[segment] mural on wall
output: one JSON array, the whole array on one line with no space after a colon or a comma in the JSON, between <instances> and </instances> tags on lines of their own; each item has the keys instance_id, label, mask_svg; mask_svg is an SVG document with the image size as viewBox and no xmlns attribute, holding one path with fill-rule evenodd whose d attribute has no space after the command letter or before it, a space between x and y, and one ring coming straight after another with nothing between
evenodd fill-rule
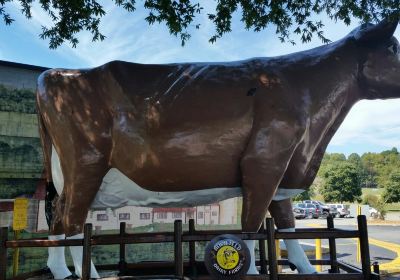
<instances>
[{"instance_id":1,"label":"mural on wall","mask_svg":"<svg viewBox=\"0 0 400 280\"><path fill-rule=\"evenodd\" d=\"M35 94L33 89L19 89L0 83L0 199L8 199L23 195L32 195L35 191L37 185L41 177L43 166L42 161L43 159L37 127L37 119L35 103Z\"/></svg>"}]
</instances>

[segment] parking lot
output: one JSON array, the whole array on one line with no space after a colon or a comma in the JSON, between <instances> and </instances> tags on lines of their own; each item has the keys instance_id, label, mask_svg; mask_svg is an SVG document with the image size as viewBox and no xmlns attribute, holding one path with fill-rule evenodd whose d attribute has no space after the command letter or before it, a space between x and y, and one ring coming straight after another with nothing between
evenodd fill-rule
<instances>
[{"instance_id":1,"label":"parking lot","mask_svg":"<svg viewBox=\"0 0 400 280\"><path fill-rule=\"evenodd\" d=\"M368 226L368 232L369 236L371 261L377 261L380 265L381 271L393 274L400 273L400 225L378 225L371 222ZM338 239L336 243L337 247L338 258L339 258L349 263L361 266L356 260L357 240L353 239ZM301 228L308 227L326 227L326 220L321 218L319 219L305 219L296 221L296 227ZM345 229L357 229L357 222L355 218L335 218L335 227ZM314 246L314 240L301 240L301 243L311 246ZM323 239L322 244L323 247L328 247L328 241Z\"/></svg>"}]
</instances>

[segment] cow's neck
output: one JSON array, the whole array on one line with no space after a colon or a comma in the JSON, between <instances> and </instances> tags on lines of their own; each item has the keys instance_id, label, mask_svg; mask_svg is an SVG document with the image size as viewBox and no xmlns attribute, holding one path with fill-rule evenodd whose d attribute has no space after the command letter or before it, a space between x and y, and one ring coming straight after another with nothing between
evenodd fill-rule
<instances>
[{"instance_id":1,"label":"cow's neck","mask_svg":"<svg viewBox=\"0 0 400 280\"><path fill-rule=\"evenodd\" d=\"M289 166L288 176L285 177L282 184L288 187L309 186L313 181L315 177L327 146L335 133L351 108L359 99L359 89L357 83L358 62L355 47L343 45L338 48L333 50L324 57L304 57L303 63L299 63L299 68L292 71L300 73L300 76L293 76L293 83L297 86L304 101L302 105L309 108L302 108L303 112L308 112L306 128L303 141L299 146L295 153Z\"/></svg>"},{"instance_id":2,"label":"cow's neck","mask_svg":"<svg viewBox=\"0 0 400 280\"><path fill-rule=\"evenodd\" d=\"M318 56L304 57L304 63L299 70L300 75L295 83L302 92L304 98L309 98L309 105L314 107L310 110L314 116L323 117L330 119L335 116L343 118L354 104L360 99L358 80L359 63L356 47L350 42L343 43L327 53L321 51L322 55Z\"/></svg>"}]
</instances>

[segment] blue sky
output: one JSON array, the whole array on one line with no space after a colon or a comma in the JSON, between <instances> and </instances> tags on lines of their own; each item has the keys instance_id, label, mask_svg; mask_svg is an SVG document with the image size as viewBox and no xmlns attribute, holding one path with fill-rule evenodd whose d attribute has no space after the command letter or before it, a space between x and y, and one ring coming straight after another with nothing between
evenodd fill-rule
<instances>
[{"instance_id":1,"label":"blue sky","mask_svg":"<svg viewBox=\"0 0 400 280\"><path fill-rule=\"evenodd\" d=\"M111 3L105 5L108 14L102 19L101 30L107 37L105 41L92 43L90 34L84 32L79 35L80 43L76 49L66 44L56 50L49 50L47 41L40 40L38 36L41 30L41 25L50 25L50 19L36 6L32 9L33 19L28 20L20 15L18 4L13 3L6 6L16 20L11 26L0 25L0 60L4 60L50 67L71 68L86 68L100 65L112 60L121 60L144 63L160 63L194 61L225 61L240 60L252 57L271 56L280 55L312 48L323 44L316 39L306 45L299 42L294 46L288 43L282 44L277 38L273 29L269 28L257 33L245 30L237 14L233 21L233 32L227 34L214 44L208 43L208 39L213 35L214 29L211 23L206 20L206 11L212 11L211 1L204 1L205 11L196 21L201 24L200 30L193 30L192 37L185 47L181 47L180 40L170 35L163 25L148 26L144 19L147 13L140 8L141 1L137 1L137 12L129 14ZM368 151L377 152L394 147L400 148L400 99L390 100L361 101L354 106L328 147L328 152L339 152L349 154L354 152L363 153ZM355 21L349 26L323 18L325 25L325 35L333 41L341 38L359 24ZM394 36L400 39L400 27L398 27Z\"/></svg>"}]
</instances>

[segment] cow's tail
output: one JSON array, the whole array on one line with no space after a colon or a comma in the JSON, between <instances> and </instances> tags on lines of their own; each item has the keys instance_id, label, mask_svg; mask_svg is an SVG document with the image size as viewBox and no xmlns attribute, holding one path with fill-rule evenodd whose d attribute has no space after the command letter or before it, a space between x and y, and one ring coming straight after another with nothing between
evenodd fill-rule
<instances>
[{"instance_id":1,"label":"cow's tail","mask_svg":"<svg viewBox=\"0 0 400 280\"><path fill-rule=\"evenodd\" d=\"M43 156L44 173L44 177L47 183L46 186L45 209L46 220L49 227L49 229L51 224L53 213L53 202L57 195L57 192L52 180L51 163L52 143L51 138L46 128L43 117L40 110L39 105L39 95L37 92L37 102L36 106L37 110L38 122L39 133L42 146Z\"/></svg>"}]
</instances>

